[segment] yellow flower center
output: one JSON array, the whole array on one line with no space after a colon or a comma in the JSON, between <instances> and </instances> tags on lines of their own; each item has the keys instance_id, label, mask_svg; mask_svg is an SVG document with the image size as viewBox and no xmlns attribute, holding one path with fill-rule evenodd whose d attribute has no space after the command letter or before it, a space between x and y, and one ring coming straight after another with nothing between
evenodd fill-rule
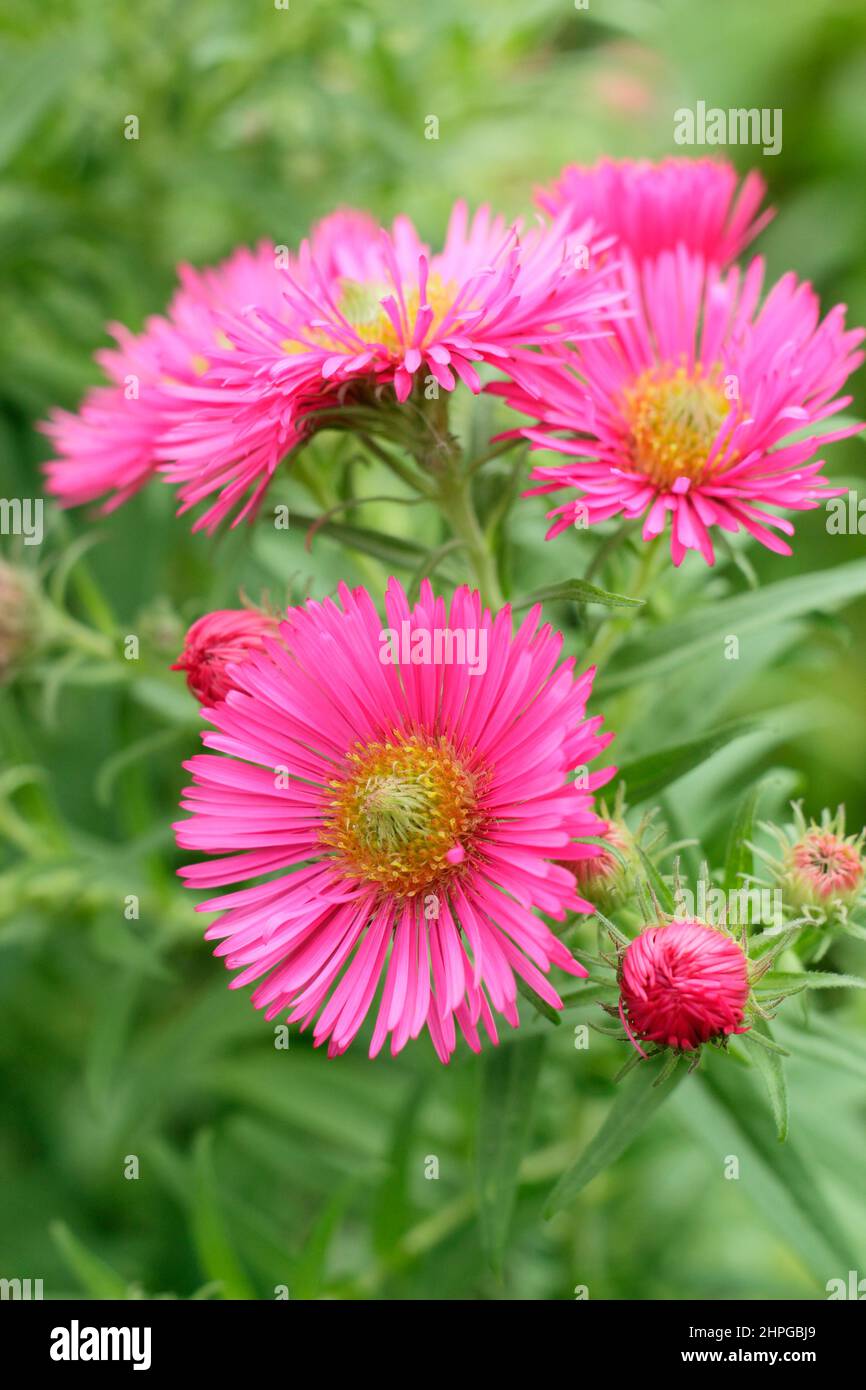
<instances>
[{"instance_id":1,"label":"yellow flower center","mask_svg":"<svg viewBox=\"0 0 866 1390\"><path fill-rule=\"evenodd\" d=\"M347 877L364 879L399 897L412 897L435 888L459 871L482 817L477 804L478 778L466 770L452 748L444 739L395 735L393 740L357 746L347 757L347 774L329 784L333 793L321 841L342 859Z\"/></svg>"},{"instance_id":2,"label":"yellow flower center","mask_svg":"<svg viewBox=\"0 0 866 1390\"><path fill-rule=\"evenodd\" d=\"M680 477L696 482L703 481L711 470L707 458L732 405L718 383L719 370L714 368L706 375L700 363L690 371L682 366L675 368L669 365L647 369L624 394L624 413L628 428L628 448L632 466L660 488L670 487Z\"/></svg>"},{"instance_id":3,"label":"yellow flower center","mask_svg":"<svg viewBox=\"0 0 866 1390\"><path fill-rule=\"evenodd\" d=\"M358 337L365 343L382 345L389 351L396 353L404 344L391 319L381 304L382 299L392 296L399 305L398 296L386 285L378 283L366 283L343 279L340 283L340 292L336 301L339 312L351 325ZM427 333L443 320L453 303L457 293L457 286L453 283L446 284L435 274L428 277L426 302L432 308L434 316ZM341 340L317 329L307 336L319 346L338 352L347 350ZM411 328L416 319L420 304L420 293L415 287L404 294L406 317ZM286 339L282 346L287 353L296 353L305 351L304 344L294 339Z\"/></svg>"},{"instance_id":4,"label":"yellow flower center","mask_svg":"<svg viewBox=\"0 0 866 1390\"><path fill-rule=\"evenodd\" d=\"M209 370L210 364L209 359L200 353L194 353L190 360L192 368L196 375L202 376ZM215 330L214 339L220 348L229 351L234 351L233 345L223 330ZM172 381L171 377L165 380Z\"/></svg>"}]
</instances>

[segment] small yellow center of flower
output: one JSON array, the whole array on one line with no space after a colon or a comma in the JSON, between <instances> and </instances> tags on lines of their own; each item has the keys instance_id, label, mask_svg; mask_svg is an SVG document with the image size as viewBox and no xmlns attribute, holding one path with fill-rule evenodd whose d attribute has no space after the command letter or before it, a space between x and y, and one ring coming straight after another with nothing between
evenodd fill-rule
<instances>
[{"instance_id":1,"label":"small yellow center of flower","mask_svg":"<svg viewBox=\"0 0 866 1390\"><path fill-rule=\"evenodd\" d=\"M346 875L379 885L387 893L410 898L437 887L460 870L482 818L477 802L477 777L467 771L447 741L412 735L369 745L358 744L347 758L347 774L329 784L333 793L321 841L344 861Z\"/></svg>"},{"instance_id":2,"label":"small yellow center of flower","mask_svg":"<svg viewBox=\"0 0 866 1390\"><path fill-rule=\"evenodd\" d=\"M190 359L191 368L197 376L202 376L210 369L210 360L201 353L193 353ZM228 351L234 351L233 345L223 330L215 330L214 339L219 348ZM170 377L165 379L171 381Z\"/></svg>"},{"instance_id":3,"label":"small yellow center of flower","mask_svg":"<svg viewBox=\"0 0 866 1390\"><path fill-rule=\"evenodd\" d=\"M343 278L336 301L338 311L348 322L361 341L371 344L381 344L389 351L396 352L406 345L381 303L384 298L392 297L397 305L398 317L402 317L396 292L384 284L373 282L364 283ZM426 300L434 315L426 336L445 318L457 295L457 286L453 283L446 284L435 274L428 278ZM405 314L411 334L421 303L418 287L404 293ZM321 330L310 332L309 337L320 346L337 352L346 351L346 344L340 339ZM304 343L289 338L281 345L288 354L304 352Z\"/></svg>"},{"instance_id":4,"label":"small yellow center of flower","mask_svg":"<svg viewBox=\"0 0 866 1390\"><path fill-rule=\"evenodd\" d=\"M693 369L668 366L647 369L624 394L624 413L628 428L628 447L632 466L659 487L669 487L681 477L697 483L704 480L710 470L708 456L721 426L728 415L731 404L718 384L718 369L706 373L698 363Z\"/></svg>"}]
</instances>

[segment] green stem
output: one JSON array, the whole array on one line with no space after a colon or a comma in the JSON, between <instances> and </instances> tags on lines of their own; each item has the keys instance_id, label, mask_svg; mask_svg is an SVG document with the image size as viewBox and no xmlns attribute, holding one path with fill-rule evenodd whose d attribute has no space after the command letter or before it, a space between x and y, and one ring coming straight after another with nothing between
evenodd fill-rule
<instances>
[{"instance_id":1,"label":"green stem","mask_svg":"<svg viewBox=\"0 0 866 1390\"><path fill-rule=\"evenodd\" d=\"M49 643L58 642L71 649L102 660L110 662L118 658L116 633L111 636L101 631L97 632L72 617L61 610L46 604L43 613L44 635Z\"/></svg>"},{"instance_id":2,"label":"green stem","mask_svg":"<svg viewBox=\"0 0 866 1390\"><path fill-rule=\"evenodd\" d=\"M293 463L292 474L327 516L341 506L340 501L326 484L322 473L310 467L307 458L300 457ZM354 549L347 547L346 551L375 592L384 592L387 584L388 575L385 569L377 560Z\"/></svg>"},{"instance_id":3,"label":"green stem","mask_svg":"<svg viewBox=\"0 0 866 1390\"><path fill-rule=\"evenodd\" d=\"M73 584L79 599L89 617L97 629L109 639L113 639L116 633L117 625L110 606L104 597L87 564L82 560L76 565L73 577Z\"/></svg>"},{"instance_id":4,"label":"green stem","mask_svg":"<svg viewBox=\"0 0 866 1390\"><path fill-rule=\"evenodd\" d=\"M522 447L525 452L528 444L521 436L498 441L498 442L472 460L467 469L467 474L472 475L487 463L509 452L516 447Z\"/></svg>"},{"instance_id":5,"label":"green stem","mask_svg":"<svg viewBox=\"0 0 866 1390\"><path fill-rule=\"evenodd\" d=\"M494 609L501 608L505 601L500 586L494 559L487 545L474 504L470 476L460 470L459 458L452 456L451 465L439 475L438 502L455 536L465 545L483 601Z\"/></svg>"},{"instance_id":6,"label":"green stem","mask_svg":"<svg viewBox=\"0 0 866 1390\"><path fill-rule=\"evenodd\" d=\"M601 666L621 643L630 631L637 618L645 609L632 609L624 616L611 617L600 624L586 657L586 665ZM663 533L645 544L642 549L640 561L634 579L628 586L629 596L642 599L649 591L660 569L665 556L666 539Z\"/></svg>"},{"instance_id":7,"label":"green stem","mask_svg":"<svg viewBox=\"0 0 866 1390\"><path fill-rule=\"evenodd\" d=\"M585 571L584 578L590 583L599 572L607 561L620 545L640 524L640 518L636 519L627 519L599 546Z\"/></svg>"},{"instance_id":8,"label":"green stem","mask_svg":"<svg viewBox=\"0 0 866 1390\"><path fill-rule=\"evenodd\" d=\"M419 473L405 464L391 451L378 443L368 435L361 435L362 441L367 449L411 488L431 500L435 498L435 489L430 482Z\"/></svg>"}]
</instances>

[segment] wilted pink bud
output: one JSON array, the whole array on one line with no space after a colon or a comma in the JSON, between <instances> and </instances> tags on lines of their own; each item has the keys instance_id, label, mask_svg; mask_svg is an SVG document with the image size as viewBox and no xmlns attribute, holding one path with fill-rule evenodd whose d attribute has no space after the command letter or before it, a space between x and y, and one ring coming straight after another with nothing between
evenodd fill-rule
<instances>
[{"instance_id":1,"label":"wilted pink bud","mask_svg":"<svg viewBox=\"0 0 866 1390\"><path fill-rule=\"evenodd\" d=\"M263 650L265 638L278 636L280 618L257 609L218 610L205 615L194 623L187 632L183 652L170 669L186 671L188 688L201 703L210 706L224 699L232 687L226 668L231 664L240 662L251 653Z\"/></svg>"},{"instance_id":2,"label":"wilted pink bud","mask_svg":"<svg viewBox=\"0 0 866 1390\"><path fill-rule=\"evenodd\" d=\"M26 575L0 559L0 682L5 680L12 668L35 642L37 624L37 606L34 591Z\"/></svg>"},{"instance_id":3,"label":"wilted pink bud","mask_svg":"<svg viewBox=\"0 0 866 1390\"><path fill-rule=\"evenodd\" d=\"M692 920L647 927L624 949L619 965L620 1015L628 1032L634 1038L690 1052L708 1041L747 1031L743 1021L749 991L748 962L742 949L733 938L720 929Z\"/></svg>"}]
</instances>

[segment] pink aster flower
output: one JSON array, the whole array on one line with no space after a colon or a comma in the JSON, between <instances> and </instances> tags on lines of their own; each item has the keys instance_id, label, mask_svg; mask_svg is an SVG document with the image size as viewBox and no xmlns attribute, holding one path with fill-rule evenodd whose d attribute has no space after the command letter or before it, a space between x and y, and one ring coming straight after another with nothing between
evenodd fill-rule
<instances>
[{"instance_id":1,"label":"pink aster flower","mask_svg":"<svg viewBox=\"0 0 866 1390\"><path fill-rule=\"evenodd\" d=\"M206 614L192 625L186 635L183 652L170 669L186 671L188 688L200 702L209 705L224 700L232 686L227 667L242 661L250 652L264 650L265 637L277 638L280 624L279 617L257 609L216 611Z\"/></svg>"},{"instance_id":2,"label":"pink aster flower","mask_svg":"<svg viewBox=\"0 0 866 1390\"><path fill-rule=\"evenodd\" d=\"M704 1043L747 1031L743 1023L750 986L748 960L738 943L724 931L690 919L644 928L622 953L619 966L620 1014L623 1024L638 1049L637 1038L683 1051L694 1051Z\"/></svg>"},{"instance_id":3,"label":"pink aster flower","mask_svg":"<svg viewBox=\"0 0 866 1390\"><path fill-rule=\"evenodd\" d=\"M149 317L142 332L135 334L117 323L109 328L118 346L97 352L96 359L111 383L90 389L77 413L56 409L42 428L56 448L56 457L45 465L48 492L67 508L104 498L103 510L111 512L158 473L157 440L173 423L178 410L177 387L191 387L207 373L216 349L229 346L218 324L218 312L240 312L250 301L273 309L278 303L282 281L273 247L264 242L255 252L240 249L222 265L200 273L185 265L180 268L180 285L165 316Z\"/></svg>"},{"instance_id":4,"label":"pink aster flower","mask_svg":"<svg viewBox=\"0 0 866 1390\"><path fill-rule=\"evenodd\" d=\"M176 388L188 410L159 442L166 477L179 485L183 510L216 493L218 497L195 525L211 530L233 511L239 495L254 489L242 516L255 504L289 447L315 424L313 413L359 400L405 401L421 376L449 392L461 381L474 393L482 388L475 364L486 362L515 375L523 362L538 363L537 348L566 337L573 341L594 330L600 309L610 311L623 295L611 282L615 268L606 254L611 238L596 238L588 224L566 233L565 218L524 231L481 207L470 221L465 203L455 204L443 249L431 254L406 216L397 217L390 233L359 212L339 211L318 224L287 267L279 308L252 303L246 312L222 317L226 348L214 356L207 376Z\"/></svg>"},{"instance_id":5,"label":"pink aster flower","mask_svg":"<svg viewBox=\"0 0 866 1390\"><path fill-rule=\"evenodd\" d=\"M573 495L553 511L549 538L573 526L588 526L618 515L642 518L645 541L663 533L670 517L672 559L679 566L687 550L698 550L709 564L715 563L711 529L735 533L743 528L769 549L787 555L791 548L776 532L793 535L793 524L770 509L810 510L840 492L819 475L824 460L813 457L821 446L859 430L857 425L817 433L817 425L845 407L852 398L836 394L864 358L857 349L865 331L844 329L844 306L837 306L821 321L818 301L810 285L787 273L758 307L764 270L760 257L744 272L737 268L722 272L680 248L637 269L629 263L623 269L635 315L613 320L610 334L582 343L579 353L563 349L558 367L543 366L522 384L498 383L489 388L540 423L520 431L536 445L568 456L564 464L537 467L538 493L568 490Z\"/></svg>"},{"instance_id":6,"label":"pink aster flower","mask_svg":"<svg viewBox=\"0 0 866 1390\"><path fill-rule=\"evenodd\" d=\"M736 258L774 216L772 210L759 211L765 192L764 178L752 170L740 184L736 169L726 161L669 156L659 162L601 159L593 166L568 165L551 187L536 190L536 202L543 211L556 218L566 214L572 227L590 220L602 231L616 236L619 250L641 261L682 245L722 267Z\"/></svg>"},{"instance_id":7,"label":"pink aster flower","mask_svg":"<svg viewBox=\"0 0 866 1390\"><path fill-rule=\"evenodd\" d=\"M508 607L494 615L465 587L457 590L449 609L425 581L414 608L393 579L386 594L387 628L364 588L289 610L277 641L228 671L234 685L225 702L205 712L215 731L203 736L208 752L185 764L194 777L181 804L192 816L176 826L178 845L212 857L180 872L196 889L240 885L199 905L221 915L207 930L240 986L258 981L252 1000L270 1019L285 1011L333 1055L346 1051L372 1007L376 1015L369 1055L378 1054L389 1034L394 1054L425 1027L442 1062L455 1050L457 1028L477 1051L480 1026L497 1042L496 1013L517 1027L517 976L556 1009L562 1002L546 976L553 965L573 976L587 974L542 918L592 910L576 892L574 875L565 865L595 851L579 839L599 832L591 791L614 774L611 768L571 781L609 743L598 718L584 717L594 672L575 675L573 659L557 665L563 641L532 610L515 633Z\"/></svg>"}]
</instances>

